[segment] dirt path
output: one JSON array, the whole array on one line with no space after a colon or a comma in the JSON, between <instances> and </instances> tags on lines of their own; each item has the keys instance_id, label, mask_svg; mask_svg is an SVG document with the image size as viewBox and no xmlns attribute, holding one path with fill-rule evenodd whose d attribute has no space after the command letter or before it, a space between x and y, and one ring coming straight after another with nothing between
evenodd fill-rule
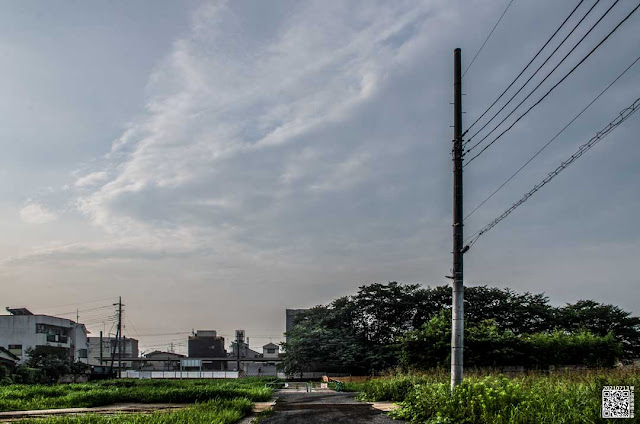
<instances>
[{"instance_id":1,"label":"dirt path","mask_svg":"<svg viewBox=\"0 0 640 424\"><path fill-rule=\"evenodd\" d=\"M359 402L354 399L355 393L338 393L331 390L320 390L309 393L293 390L284 389L275 393L277 398L274 408L275 414L261 419L259 424L327 424L350 423L354 424L365 423L381 424L402 423L386 416L383 411L392 409L391 405L387 403L374 404Z\"/></svg>"}]
</instances>

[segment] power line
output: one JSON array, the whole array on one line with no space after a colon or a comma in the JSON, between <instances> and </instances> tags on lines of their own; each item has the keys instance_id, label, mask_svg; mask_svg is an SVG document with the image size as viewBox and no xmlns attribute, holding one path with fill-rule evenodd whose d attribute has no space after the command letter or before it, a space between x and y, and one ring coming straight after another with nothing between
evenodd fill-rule
<instances>
[{"instance_id":1,"label":"power line","mask_svg":"<svg viewBox=\"0 0 640 424\"><path fill-rule=\"evenodd\" d=\"M478 153L469 160L465 166L470 164L475 159L479 156L507 132L521 119L531 111L535 107L539 104L558 86L569 76L605 42L626 20L633 15L640 6L640 3L605 37L577 64L559 81L553 86L535 103L521 115L508 127ZM516 108L522 104L522 101Z\"/></svg>"},{"instance_id":2,"label":"power line","mask_svg":"<svg viewBox=\"0 0 640 424\"><path fill-rule=\"evenodd\" d=\"M61 316L68 315L74 315L80 312L86 312L99 310L109 308L113 308L113 305L106 305L104 306L103 306L92 308L81 310L77 310L68 312L60 313L55 313L55 315L63 315Z\"/></svg>"},{"instance_id":3,"label":"power line","mask_svg":"<svg viewBox=\"0 0 640 424\"><path fill-rule=\"evenodd\" d=\"M570 158L563 162L553 171L548 174L541 182L536 185L518 201L487 225L466 240L471 240L468 245L471 246L483 235L503 220L517 208L525 202L566 168L614 130L636 112L640 107L640 98L637 98L630 106L622 110L616 118L600 131L586 143L580 146L578 150Z\"/></svg>"},{"instance_id":4,"label":"power line","mask_svg":"<svg viewBox=\"0 0 640 424\"><path fill-rule=\"evenodd\" d=\"M47 310L63 307L71 306L84 305L88 303L95 303L108 301L112 301L113 299L117 299L117 297L110 297L112 298L100 299L92 300L75 303L60 304L56 305L42 306L33 306L33 308L44 309L49 309ZM73 313L75 314L75 310Z\"/></svg>"},{"instance_id":5,"label":"power line","mask_svg":"<svg viewBox=\"0 0 640 424\"><path fill-rule=\"evenodd\" d=\"M465 70L462 75L462 79L463 78L478 56L495 30L504 16L514 0L511 0L494 26L475 55L470 63Z\"/></svg>"},{"instance_id":6,"label":"power line","mask_svg":"<svg viewBox=\"0 0 640 424\"><path fill-rule=\"evenodd\" d=\"M464 147L468 144L494 120L514 99L529 83L548 62L563 45L567 39L571 36L601 0L597 0L553 51L524 83L509 99L488 121L465 142ZM522 102L515 107L497 126L473 146L468 150L471 151L494 131L517 110L519 106L531 96L540 86L564 61L578 46L609 12L619 0L616 0L614 3L605 13L578 42L547 75L525 98Z\"/></svg>"},{"instance_id":7,"label":"power line","mask_svg":"<svg viewBox=\"0 0 640 424\"><path fill-rule=\"evenodd\" d=\"M472 127L484 117L489 111L504 95L510 89L529 67L557 34L566 23L576 11L585 0L581 0L578 4L549 38L524 68L520 72L516 77L507 87L481 115L467 128L463 134L463 137L470 131ZM534 75L536 74L534 71Z\"/></svg>"},{"instance_id":8,"label":"power line","mask_svg":"<svg viewBox=\"0 0 640 424\"><path fill-rule=\"evenodd\" d=\"M571 49L554 67L529 93L520 103L513 108L511 112L500 121L494 128L471 147L467 152L470 152L476 148L503 124L509 117L515 113L520 106L534 94L537 90L558 68L575 50L606 16L619 1L620 0L616 0L598 20L580 39ZM467 141L467 144L479 133L513 100L535 75L535 72L525 83L493 117ZM571 34L571 32L536 71L539 71L556 52L558 49ZM579 24L584 20L593 9L598 2L596 2L592 7L577 24L572 31L576 29Z\"/></svg>"},{"instance_id":9,"label":"power line","mask_svg":"<svg viewBox=\"0 0 640 424\"><path fill-rule=\"evenodd\" d=\"M139 337L146 337L161 336L174 335L191 334L191 331L186 331L184 332L162 333L156 333L142 334L138 334Z\"/></svg>"},{"instance_id":10,"label":"power line","mask_svg":"<svg viewBox=\"0 0 640 424\"><path fill-rule=\"evenodd\" d=\"M466 215L465 220L468 218L481 207L505 186L544 150L554 141L576 120L594 103L630 69L640 60L640 55L617 77L608 85L569 122L552 138L543 146L513 174L470 212Z\"/></svg>"}]
</instances>

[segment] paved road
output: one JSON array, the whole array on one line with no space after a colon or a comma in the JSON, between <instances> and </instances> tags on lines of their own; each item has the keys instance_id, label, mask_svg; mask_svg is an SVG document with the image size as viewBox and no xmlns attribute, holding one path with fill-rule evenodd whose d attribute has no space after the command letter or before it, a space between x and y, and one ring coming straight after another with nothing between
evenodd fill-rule
<instances>
[{"instance_id":1,"label":"paved road","mask_svg":"<svg viewBox=\"0 0 640 424\"><path fill-rule=\"evenodd\" d=\"M330 390L316 391L309 393L285 389L275 393L277 400L273 409L276 413L261 420L259 424L306 424L371 423L375 424L402 423L386 416L382 411L373 408L370 404L358 402L354 399L355 393L338 393Z\"/></svg>"}]
</instances>

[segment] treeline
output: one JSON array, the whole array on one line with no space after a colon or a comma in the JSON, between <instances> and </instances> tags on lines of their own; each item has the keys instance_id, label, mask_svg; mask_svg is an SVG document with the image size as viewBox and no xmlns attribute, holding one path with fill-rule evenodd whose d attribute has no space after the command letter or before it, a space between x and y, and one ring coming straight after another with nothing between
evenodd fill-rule
<instances>
[{"instance_id":1,"label":"treeline","mask_svg":"<svg viewBox=\"0 0 640 424\"><path fill-rule=\"evenodd\" d=\"M285 354L284 367L287 372L312 371L348 372L362 374L401 366L406 369L431 368L449 363L451 329L450 324L451 290L448 286L426 287L391 282L387 284L378 283L360 287L357 294L340 298L325 306L317 306L296 316L294 325L287 334L290 342L284 344ZM465 288L465 365L480 367L517 365L532 369L563 365L612 366L617 360L626 361L640 356L640 319L616 306L585 300L561 307L552 307L544 294L517 293L512 290L483 286Z\"/></svg>"}]
</instances>

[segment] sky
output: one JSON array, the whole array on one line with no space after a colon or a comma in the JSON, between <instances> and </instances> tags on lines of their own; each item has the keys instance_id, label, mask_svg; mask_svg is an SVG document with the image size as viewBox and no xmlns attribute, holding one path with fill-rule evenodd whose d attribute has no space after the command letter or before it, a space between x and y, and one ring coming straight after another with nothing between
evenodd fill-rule
<instances>
[{"instance_id":1,"label":"sky","mask_svg":"<svg viewBox=\"0 0 640 424\"><path fill-rule=\"evenodd\" d=\"M252 348L283 340L286 308L308 308L356 292L360 285L392 281L430 285L448 284L451 259L453 49L460 46L465 70L507 5L507 0L317 1L172 1L46 2L3 2L0 25L0 276L2 306L26 307L36 313L78 315L93 333L113 331L113 304L120 295L125 305L125 336L140 338L142 349L185 350L186 332L213 328L230 340L235 329L245 329ZM554 306L587 298L616 305L640 315L640 280L635 264L639 257L640 114L632 117L483 237L465 255L465 285L488 285L546 294ZM638 57L640 12L635 14L547 98L464 170L466 212L470 212ZM467 128L508 85L579 2L515 0L463 79L463 128ZM636 64L509 184L465 221L465 234L471 234L493 220L640 96L640 63ZM633 0L621 0L520 110L533 102L593 48L636 5ZM608 0L597 5L567 42L572 46L612 3ZM570 49L562 46L547 66L554 66ZM589 0L576 13L581 17L595 1Z\"/></svg>"}]
</instances>

